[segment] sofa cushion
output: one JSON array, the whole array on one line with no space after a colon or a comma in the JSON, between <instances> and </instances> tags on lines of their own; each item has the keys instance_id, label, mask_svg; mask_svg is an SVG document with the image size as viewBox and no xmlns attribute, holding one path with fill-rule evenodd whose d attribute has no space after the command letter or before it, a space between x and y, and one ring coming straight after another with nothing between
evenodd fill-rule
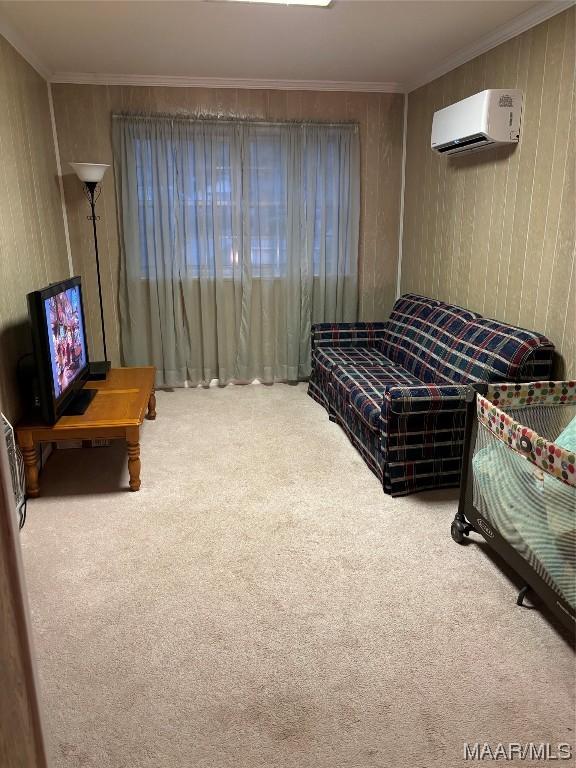
<instances>
[{"instance_id":1,"label":"sofa cushion","mask_svg":"<svg viewBox=\"0 0 576 768\"><path fill-rule=\"evenodd\" d=\"M315 367L319 367L326 373L330 371L337 365L361 365L376 366L385 364L386 360L385 356L375 347L317 347L313 354Z\"/></svg>"},{"instance_id":2,"label":"sofa cushion","mask_svg":"<svg viewBox=\"0 0 576 768\"><path fill-rule=\"evenodd\" d=\"M379 346L384 355L393 362L401 366L424 383L451 383L450 368L444 365L445 358L449 357L456 342L465 327L480 316L463 308L443 302L414 294L406 294L398 299L394 306L382 340Z\"/></svg>"},{"instance_id":3,"label":"sofa cushion","mask_svg":"<svg viewBox=\"0 0 576 768\"><path fill-rule=\"evenodd\" d=\"M346 403L369 428L375 431L380 429L380 417L384 394L388 388L396 386L418 386L422 383L413 375L405 369L385 358L379 365L367 365L350 363L336 366L331 370L331 378L333 386L336 391L335 396L340 403Z\"/></svg>"},{"instance_id":4,"label":"sofa cushion","mask_svg":"<svg viewBox=\"0 0 576 768\"><path fill-rule=\"evenodd\" d=\"M311 394L331 413L340 410L339 403L335 400L335 396L331 372L337 365L355 365L380 366L387 360L375 347L318 347L313 350L312 361L313 374L311 378Z\"/></svg>"}]
</instances>

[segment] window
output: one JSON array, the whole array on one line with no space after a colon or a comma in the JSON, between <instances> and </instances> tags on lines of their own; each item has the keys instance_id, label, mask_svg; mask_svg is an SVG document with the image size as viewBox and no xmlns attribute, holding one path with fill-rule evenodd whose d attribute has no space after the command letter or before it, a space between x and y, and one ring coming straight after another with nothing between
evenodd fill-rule
<instances>
[{"instance_id":1,"label":"window","mask_svg":"<svg viewBox=\"0 0 576 768\"><path fill-rule=\"evenodd\" d=\"M286 276L289 250L298 249L309 266L308 273L318 276L323 272L336 275L356 261L339 253L339 238L342 226L349 226L341 208L347 205L352 185L341 167L340 131L327 132L320 141L288 140L286 132L274 127L251 127L244 131L235 126L223 129L217 137L208 137L204 130L192 131L185 142L164 141L162 157L166 158L164 165L159 164L155 137L135 141L141 268L142 277L155 278L159 236L164 255L169 242L172 260L186 277L231 277L241 271L244 255L248 256L252 277L277 278ZM151 231L155 232L155 240L149 237Z\"/></svg>"}]
</instances>

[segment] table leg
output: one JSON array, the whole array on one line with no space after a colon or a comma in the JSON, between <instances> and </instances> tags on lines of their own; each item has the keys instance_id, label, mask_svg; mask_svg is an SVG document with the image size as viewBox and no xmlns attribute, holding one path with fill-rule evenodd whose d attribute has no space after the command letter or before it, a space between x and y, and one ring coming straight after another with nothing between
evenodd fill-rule
<instances>
[{"instance_id":1,"label":"table leg","mask_svg":"<svg viewBox=\"0 0 576 768\"><path fill-rule=\"evenodd\" d=\"M141 468L139 434L138 428L129 430L127 437L128 467L130 477L129 484L131 491L139 491L141 484L140 476Z\"/></svg>"},{"instance_id":2,"label":"table leg","mask_svg":"<svg viewBox=\"0 0 576 768\"><path fill-rule=\"evenodd\" d=\"M148 410L146 416L147 419L152 420L156 419L156 398L154 388L150 395L148 405Z\"/></svg>"},{"instance_id":3,"label":"table leg","mask_svg":"<svg viewBox=\"0 0 576 768\"><path fill-rule=\"evenodd\" d=\"M38 462L37 450L35 445L27 446L21 448L24 461L26 484L26 494L30 497L38 497L40 492L39 485Z\"/></svg>"}]
</instances>

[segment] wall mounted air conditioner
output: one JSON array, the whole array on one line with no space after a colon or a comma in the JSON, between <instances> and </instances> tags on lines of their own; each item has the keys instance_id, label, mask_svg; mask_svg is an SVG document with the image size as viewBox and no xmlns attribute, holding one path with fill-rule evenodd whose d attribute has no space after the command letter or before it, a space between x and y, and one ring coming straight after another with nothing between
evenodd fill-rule
<instances>
[{"instance_id":1,"label":"wall mounted air conditioner","mask_svg":"<svg viewBox=\"0 0 576 768\"><path fill-rule=\"evenodd\" d=\"M439 154L451 155L477 151L496 146L517 143L519 139L522 107L522 94L520 90L498 89L489 89L476 94L434 113L432 127L431 148Z\"/></svg>"}]
</instances>

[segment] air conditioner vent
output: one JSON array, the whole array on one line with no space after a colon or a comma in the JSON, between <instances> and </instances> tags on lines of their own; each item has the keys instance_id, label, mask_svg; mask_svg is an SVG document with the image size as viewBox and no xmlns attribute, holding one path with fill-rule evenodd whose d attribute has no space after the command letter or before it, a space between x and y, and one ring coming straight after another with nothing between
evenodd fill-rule
<instances>
[{"instance_id":1,"label":"air conditioner vent","mask_svg":"<svg viewBox=\"0 0 576 768\"><path fill-rule=\"evenodd\" d=\"M494 143L483 134L475 134L475 135L463 138L464 139L456 139L448 143L441 146L436 146L435 149L440 153L444 153L452 151L457 152L473 145L484 145Z\"/></svg>"}]
</instances>

